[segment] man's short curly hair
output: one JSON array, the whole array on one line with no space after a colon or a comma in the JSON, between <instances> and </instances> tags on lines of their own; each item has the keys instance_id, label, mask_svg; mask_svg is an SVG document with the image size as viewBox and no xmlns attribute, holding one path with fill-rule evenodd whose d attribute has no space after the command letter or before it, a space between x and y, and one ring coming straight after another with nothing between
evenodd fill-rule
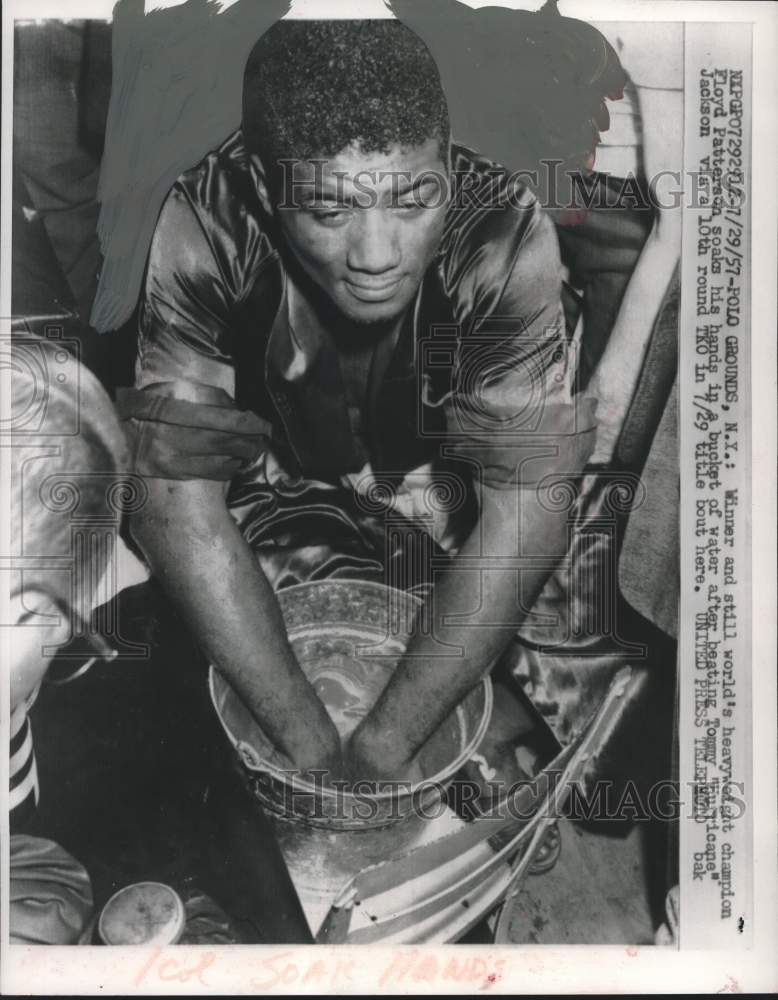
<instances>
[{"instance_id":1,"label":"man's short curly hair","mask_svg":"<svg viewBox=\"0 0 778 1000\"><path fill-rule=\"evenodd\" d=\"M446 102L435 61L420 38L397 20L284 20L277 22L260 38L250 54L245 71L243 93L243 130L247 149L260 155L268 166L281 159L308 159L332 157L351 144L358 144L364 152L387 152L394 144L405 146L419 145L431 138L438 139L444 159L447 154L450 127Z\"/></svg>"}]
</instances>

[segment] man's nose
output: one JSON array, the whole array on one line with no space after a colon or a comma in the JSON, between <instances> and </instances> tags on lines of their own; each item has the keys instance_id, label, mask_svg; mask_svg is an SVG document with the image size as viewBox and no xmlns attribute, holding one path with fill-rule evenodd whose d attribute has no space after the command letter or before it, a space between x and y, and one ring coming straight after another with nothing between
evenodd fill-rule
<instances>
[{"instance_id":1,"label":"man's nose","mask_svg":"<svg viewBox=\"0 0 778 1000\"><path fill-rule=\"evenodd\" d=\"M359 210L357 224L352 230L353 237L350 243L347 264L352 270L375 274L379 274L397 267L400 262L400 248L396 221L392 217L392 213L377 206Z\"/></svg>"}]
</instances>

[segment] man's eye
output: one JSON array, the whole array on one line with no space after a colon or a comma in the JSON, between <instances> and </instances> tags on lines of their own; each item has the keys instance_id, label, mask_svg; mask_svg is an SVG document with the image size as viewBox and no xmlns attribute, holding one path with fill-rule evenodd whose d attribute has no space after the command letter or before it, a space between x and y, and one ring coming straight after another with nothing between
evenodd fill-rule
<instances>
[{"instance_id":1,"label":"man's eye","mask_svg":"<svg viewBox=\"0 0 778 1000\"><path fill-rule=\"evenodd\" d=\"M321 206L308 209L313 217L319 222L323 224L338 224L346 221L350 213L348 208L343 206Z\"/></svg>"},{"instance_id":2,"label":"man's eye","mask_svg":"<svg viewBox=\"0 0 778 1000\"><path fill-rule=\"evenodd\" d=\"M391 206L395 210L407 213L420 209L424 207L422 203L415 200L410 201L396 202Z\"/></svg>"}]
</instances>

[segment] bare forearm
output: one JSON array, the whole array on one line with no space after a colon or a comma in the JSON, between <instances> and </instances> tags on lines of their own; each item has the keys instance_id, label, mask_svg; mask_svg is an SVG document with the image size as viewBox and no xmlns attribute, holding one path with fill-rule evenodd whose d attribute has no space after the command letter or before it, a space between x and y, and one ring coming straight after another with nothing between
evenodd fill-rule
<instances>
[{"instance_id":1,"label":"bare forearm","mask_svg":"<svg viewBox=\"0 0 778 1000\"><path fill-rule=\"evenodd\" d=\"M160 581L188 623L208 659L226 675L272 741L300 766L309 766L332 752L332 723L299 666L289 646L277 599L255 558L226 509L219 486L150 480L150 505L132 520L132 531Z\"/></svg>"},{"instance_id":2,"label":"bare forearm","mask_svg":"<svg viewBox=\"0 0 778 1000\"><path fill-rule=\"evenodd\" d=\"M453 567L436 583L431 611L432 628L425 634L417 633L410 642L406 654L359 735L361 740L381 743L381 754L399 764L410 758L468 692L483 677L515 633L567 546L567 514L549 511L534 491L485 491L481 520L456 557ZM519 536L532 542L520 547ZM513 556L513 563L506 565L505 558Z\"/></svg>"}]
</instances>

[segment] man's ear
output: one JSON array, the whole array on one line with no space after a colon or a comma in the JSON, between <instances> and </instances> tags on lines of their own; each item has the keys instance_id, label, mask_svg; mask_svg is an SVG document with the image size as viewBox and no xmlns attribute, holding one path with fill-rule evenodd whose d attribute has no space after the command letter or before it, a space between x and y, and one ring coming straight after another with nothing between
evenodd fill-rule
<instances>
[{"instance_id":1,"label":"man's ear","mask_svg":"<svg viewBox=\"0 0 778 1000\"><path fill-rule=\"evenodd\" d=\"M273 215L273 205L269 190L266 171L259 155L252 152L249 156L252 174L262 206L267 213Z\"/></svg>"},{"instance_id":2,"label":"man's ear","mask_svg":"<svg viewBox=\"0 0 778 1000\"><path fill-rule=\"evenodd\" d=\"M448 178L451 179L453 168L453 140L450 134L446 144L446 153L445 164Z\"/></svg>"}]
</instances>

